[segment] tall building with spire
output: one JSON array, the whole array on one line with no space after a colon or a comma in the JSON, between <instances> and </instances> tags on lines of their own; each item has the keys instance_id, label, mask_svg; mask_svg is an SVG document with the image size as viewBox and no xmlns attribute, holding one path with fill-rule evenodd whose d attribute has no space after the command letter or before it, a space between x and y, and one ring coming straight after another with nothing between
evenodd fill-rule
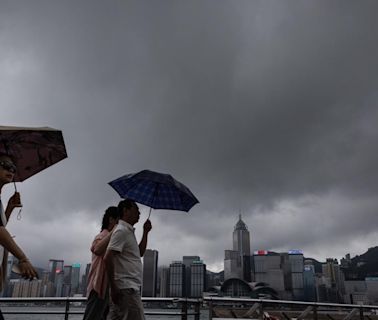
<instances>
[{"instance_id":1,"label":"tall building with spire","mask_svg":"<svg viewBox=\"0 0 378 320\"><path fill-rule=\"evenodd\" d=\"M242 219L241 214L239 214L239 219L234 228L233 237L233 250L239 252L240 256L250 256L250 237L248 229L246 225Z\"/></svg>"},{"instance_id":2,"label":"tall building with spire","mask_svg":"<svg viewBox=\"0 0 378 320\"><path fill-rule=\"evenodd\" d=\"M233 235L233 250L225 250L224 270L225 274L225 279L234 278L239 278L249 282L251 281L251 268L250 239L250 235L247 227L242 218L240 213L239 219L234 228Z\"/></svg>"}]
</instances>

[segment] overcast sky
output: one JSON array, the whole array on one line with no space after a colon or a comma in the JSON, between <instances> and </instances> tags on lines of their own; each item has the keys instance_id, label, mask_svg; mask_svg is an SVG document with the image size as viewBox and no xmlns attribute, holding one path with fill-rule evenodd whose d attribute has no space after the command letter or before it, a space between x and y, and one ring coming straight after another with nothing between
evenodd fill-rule
<instances>
[{"instance_id":1,"label":"overcast sky","mask_svg":"<svg viewBox=\"0 0 378 320\"><path fill-rule=\"evenodd\" d=\"M147 169L169 173L188 186L201 202L188 213L157 210L152 213L153 229L150 234L148 248L159 250L159 265L167 264L186 255L199 255L213 272L223 269L224 249L232 249L232 232L240 212L251 233L251 250L264 249L278 251L302 249L305 256L323 261L328 257L340 258L347 253L362 254L370 247L378 245L378 107L378 2L337 0L298 1L204 0L103 1L97 0L0 1L0 95L1 125L54 127L62 130L69 157L18 185L24 206L21 221L16 220L16 211L8 228L36 266L47 267L49 258L64 259L66 264L90 262L90 244L98 232L104 210L120 200L117 194L107 183L121 175ZM136 225L138 239L149 209L142 206L141 222ZM11 185L3 188L3 202L14 191Z\"/></svg>"}]
</instances>

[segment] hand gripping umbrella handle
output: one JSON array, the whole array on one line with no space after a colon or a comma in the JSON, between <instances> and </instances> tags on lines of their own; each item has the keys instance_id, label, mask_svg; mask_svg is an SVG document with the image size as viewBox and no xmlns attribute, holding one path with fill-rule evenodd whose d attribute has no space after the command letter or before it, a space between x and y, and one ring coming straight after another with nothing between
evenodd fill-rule
<instances>
[{"instance_id":1,"label":"hand gripping umbrella handle","mask_svg":"<svg viewBox=\"0 0 378 320\"><path fill-rule=\"evenodd\" d=\"M17 215L17 220L21 220L22 216L21 215L22 207L21 207ZM13 182L15 190L15 192L19 192L17 190L16 182L14 180Z\"/></svg>"}]
</instances>

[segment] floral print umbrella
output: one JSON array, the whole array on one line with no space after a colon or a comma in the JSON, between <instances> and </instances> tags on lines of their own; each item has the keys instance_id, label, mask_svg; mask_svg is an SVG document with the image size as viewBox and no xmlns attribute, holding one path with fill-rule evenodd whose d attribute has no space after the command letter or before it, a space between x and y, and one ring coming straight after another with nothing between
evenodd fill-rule
<instances>
[{"instance_id":1,"label":"floral print umbrella","mask_svg":"<svg viewBox=\"0 0 378 320\"><path fill-rule=\"evenodd\" d=\"M45 127L34 128L28 127L20 127L0 126L0 154L5 154L10 156L17 166L17 170L14 179L15 182L21 182L37 173L67 157L67 154L61 130Z\"/></svg>"}]
</instances>

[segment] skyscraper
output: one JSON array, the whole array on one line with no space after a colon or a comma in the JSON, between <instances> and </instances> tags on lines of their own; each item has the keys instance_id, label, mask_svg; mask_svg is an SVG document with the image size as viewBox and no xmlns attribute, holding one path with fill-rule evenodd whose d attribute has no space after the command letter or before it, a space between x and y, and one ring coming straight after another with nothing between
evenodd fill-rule
<instances>
[{"instance_id":1,"label":"skyscraper","mask_svg":"<svg viewBox=\"0 0 378 320\"><path fill-rule=\"evenodd\" d=\"M71 290L72 294L74 294L78 293L79 289L80 276L80 272L81 264L79 263L75 263L73 264L72 265L72 269L71 286Z\"/></svg>"},{"instance_id":2,"label":"skyscraper","mask_svg":"<svg viewBox=\"0 0 378 320\"><path fill-rule=\"evenodd\" d=\"M195 262L201 261L199 256L183 256L183 263L185 266L185 292L183 292L183 296L186 297L190 297L191 295L191 265Z\"/></svg>"},{"instance_id":3,"label":"skyscraper","mask_svg":"<svg viewBox=\"0 0 378 320\"><path fill-rule=\"evenodd\" d=\"M298 300L303 300L304 298L304 259L302 251L298 250L291 250L287 253L289 253L289 260L291 268L291 277L292 281L291 286L293 294L293 299Z\"/></svg>"},{"instance_id":4,"label":"skyscraper","mask_svg":"<svg viewBox=\"0 0 378 320\"><path fill-rule=\"evenodd\" d=\"M62 260L51 259L50 258L48 267L49 275L49 281L54 284L54 287L56 284L56 275L63 271L63 269L64 261Z\"/></svg>"},{"instance_id":5,"label":"skyscraper","mask_svg":"<svg viewBox=\"0 0 378 320\"><path fill-rule=\"evenodd\" d=\"M233 235L233 250L225 250L224 268L225 272L225 279L232 278L239 278L249 282L251 281L251 264L250 241L249 230L239 214L239 219L234 228Z\"/></svg>"},{"instance_id":6,"label":"skyscraper","mask_svg":"<svg viewBox=\"0 0 378 320\"><path fill-rule=\"evenodd\" d=\"M162 297L168 297L170 296L169 291L169 280L170 282L169 275L169 268L167 267L162 267L160 270L160 292L159 296Z\"/></svg>"},{"instance_id":7,"label":"skyscraper","mask_svg":"<svg viewBox=\"0 0 378 320\"><path fill-rule=\"evenodd\" d=\"M251 280L251 268L250 261L251 257L250 246L250 237L248 229L241 217L239 214L239 220L234 228L233 237L233 250L238 252L240 257L241 263L241 267L242 279L248 282L252 281Z\"/></svg>"},{"instance_id":8,"label":"skyscraper","mask_svg":"<svg viewBox=\"0 0 378 320\"><path fill-rule=\"evenodd\" d=\"M315 273L315 269L314 262L311 260L305 260L304 263L303 281L304 289L304 300L307 301L316 301L316 288Z\"/></svg>"},{"instance_id":9,"label":"skyscraper","mask_svg":"<svg viewBox=\"0 0 378 320\"><path fill-rule=\"evenodd\" d=\"M180 261L175 261L170 264L169 271L170 278L169 285L169 292L171 297L183 297L183 295L186 291L185 282L185 265Z\"/></svg>"},{"instance_id":10,"label":"skyscraper","mask_svg":"<svg viewBox=\"0 0 378 320\"><path fill-rule=\"evenodd\" d=\"M64 275L63 284L62 295L63 297L67 297L71 295L71 289L72 271L72 267L71 265L68 265L64 266Z\"/></svg>"},{"instance_id":11,"label":"skyscraper","mask_svg":"<svg viewBox=\"0 0 378 320\"><path fill-rule=\"evenodd\" d=\"M143 257L143 276L142 295L146 297L156 297L157 287L158 255L158 251L154 250L147 249Z\"/></svg>"},{"instance_id":12,"label":"skyscraper","mask_svg":"<svg viewBox=\"0 0 378 320\"><path fill-rule=\"evenodd\" d=\"M55 282L55 289L56 289L55 293L55 297L62 297L63 295L63 291L64 275L64 271L62 270L58 273L56 273Z\"/></svg>"},{"instance_id":13,"label":"skyscraper","mask_svg":"<svg viewBox=\"0 0 378 320\"><path fill-rule=\"evenodd\" d=\"M91 266L91 263L87 263L85 273L82 278L82 282L81 286L82 288L83 296L86 296L87 294L88 279Z\"/></svg>"},{"instance_id":14,"label":"skyscraper","mask_svg":"<svg viewBox=\"0 0 378 320\"><path fill-rule=\"evenodd\" d=\"M200 261L193 261L190 267L191 280L190 283L190 297L197 298L202 297L202 295L206 288L206 265L202 262L204 261L198 260Z\"/></svg>"}]
</instances>

